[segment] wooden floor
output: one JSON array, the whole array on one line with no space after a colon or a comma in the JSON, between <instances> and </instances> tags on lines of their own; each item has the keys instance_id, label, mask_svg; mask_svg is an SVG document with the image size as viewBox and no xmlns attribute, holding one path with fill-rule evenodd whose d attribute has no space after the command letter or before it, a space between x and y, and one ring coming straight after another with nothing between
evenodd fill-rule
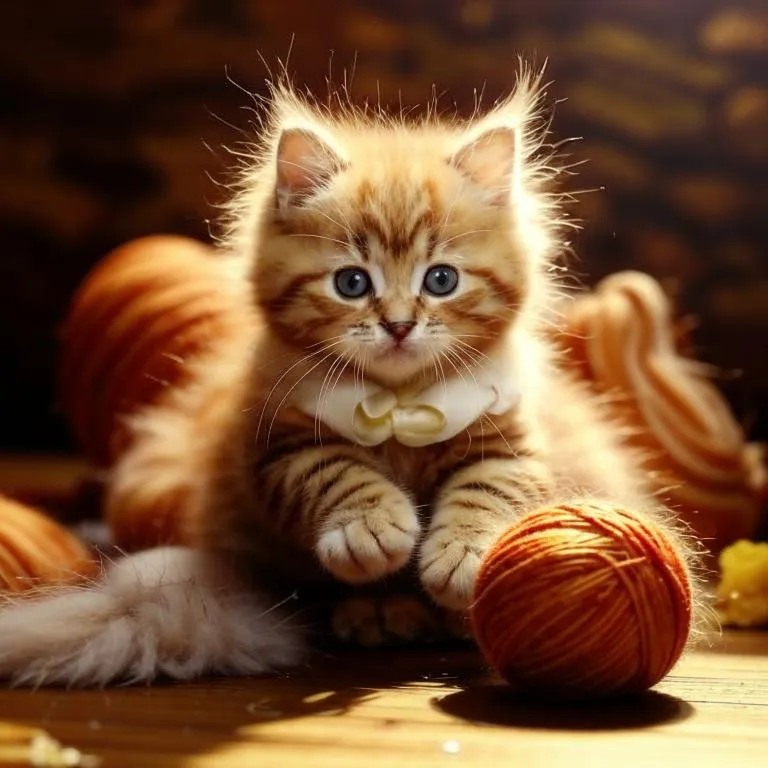
<instances>
[{"instance_id":1,"label":"wooden floor","mask_svg":"<svg viewBox=\"0 0 768 768\"><path fill-rule=\"evenodd\" d=\"M479 671L477 658L465 653L364 654L326 660L292 677L276 679L213 681L192 685L112 689L98 692L0 691L0 766L75 765L79 750L82 766L153 768L202 767L359 768L429 768L433 766L542 766L546 768L585 766L730 768L768 766L768 633L728 634L709 651L691 654L656 691L622 705L583 707L536 706L510 697L506 689ZM42 750L41 732L72 749L56 762L33 761L32 749Z\"/></svg>"},{"instance_id":2,"label":"wooden floor","mask_svg":"<svg viewBox=\"0 0 768 768\"><path fill-rule=\"evenodd\" d=\"M464 653L361 654L325 659L287 678L213 681L192 685L126 688L84 692L0 690L0 766L102 766L106 768L328 768L423 768L457 766L533 768L634 767L768 768L768 632L764 633L728 633L708 651L691 654L656 691L620 706L582 707L537 706L511 697L508 690L484 673L476 655ZM77 462L0 458L0 489L50 506L56 499L69 498L83 469Z\"/></svg>"}]
</instances>

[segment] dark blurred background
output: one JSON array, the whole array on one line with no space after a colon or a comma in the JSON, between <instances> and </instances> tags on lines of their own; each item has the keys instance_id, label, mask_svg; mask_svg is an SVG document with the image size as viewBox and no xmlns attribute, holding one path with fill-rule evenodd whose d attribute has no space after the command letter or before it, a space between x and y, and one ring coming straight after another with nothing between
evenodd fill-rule
<instances>
[{"instance_id":1,"label":"dark blurred background","mask_svg":"<svg viewBox=\"0 0 768 768\"><path fill-rule=\"evenodd\" d=\"M232 160L220 147L241 141L250 121L248 91L263 93L267 68L286 56L293 40L289 67L297 82L325 95L328 69L337 82L354 63L353 96L397 104L423 103L436 83L444 106L471 111L476 88L490 101L511 87L519 53L548 63L557 99L556 138L585 137L572 145L573 161L587 160L571 183L574 189L591 189L575 211L586 227L576 240L580 271L592 280L626 266L649 271L677 291L682 310L698 317L697 354L724 369L721 384L752 436L765 439L768 427L768 0L580 0L314 0L1 0L0 11L0 450L72 450L72 440L55 406L56 332L73 289L96 261L121 242L147 233L170 232L206 238Z\"/></svg>"}]
</instances>

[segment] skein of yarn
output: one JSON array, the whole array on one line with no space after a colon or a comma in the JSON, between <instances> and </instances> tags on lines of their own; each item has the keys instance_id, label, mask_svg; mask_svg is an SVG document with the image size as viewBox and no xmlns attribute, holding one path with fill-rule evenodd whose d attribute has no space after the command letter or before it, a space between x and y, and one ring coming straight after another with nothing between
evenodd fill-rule
<instances>
[{"instance_id":1,"label":"skein of yarn","mask_svg":"<svg viewBox=\"0 0 768 768\"><path fill-rule=\"evenodd\" d=\"M249 284L238 273L243 263L196 240L172 235L158 235L130 241L108 254L86 277L73 299L63 328L60 362L60 404L87 459L97 468L111 468L133 443L130 417L151 406L164 405L175 390L194 383L191 362L211 349L214 343L253 325L249 303L243 295ZM110 505L107 517L114 542L127 552L168 543L185 543L183 522L190 501L187 487L171 487L167 492L148 495L147 499L123 499ZM157 468L161 482L163 468Z\"/></svg>"},{"instance_id":2,"label":"skein of yarn","mask_svg":"<svg viewBox=\"0 0 768 768\"><path fill-rule=\"evenodd\" d=\"M474 635L489 664L512 686L537 696L555 695L566 699L610 696L643 692L663 679L674 666L688 642L692 620L692 588L684 553L677 541L653 521L622 508L589 502L539 509L509 528L485 557L478 576L471 614Z\"/></svg>"},{"instance_id":3,"label":"skein of yarn","mask_svg":"<svg viewBox=\"0 0 768 768\"><path fill-rule=\"evenodd\" d=\"M121 421L139 408L159 402L168 387L183 382L186 361L204 350L211 341L244 320L237 311L247 303L235 299L241 283L230 278L228 259L200 241L172 235L159 235L133 240L111 252L88 275L73 298L62 332L60 367L60 403L86 456L98 466L110 466L126 447L127 435Z\"/></svg>"},{"instance_id":4,"label":"skein of yarn","mask_svg":"<svg viewBox=\"0 0 768 768\"><path fill-rule=\"evenodd\" d=\"M4 496L0 496L0 593L21 593L37 586L73 582L94 572L97 564L85 545L73 534L58 522L39 511Z\"/></svg>"},{"instance_id":5,"label":"skein of yarn","mask_svg":"<svg viewBox=\"0 0 768 768\"><path fill-rule=\"evenodd\" d=\"M569 332L561 338L575 367L602 394L608 396L614 413L631 431L630 441L640 450L648 476L665 501L689 524L714 556L735 540L753 537L759 525L766 499L768 480L760 446L748 443L722 394L708 379L701 364L677 350L672 305L659 284L651 275L627 270L610 276L566 308Z\"/></svg>"}]
</instances>

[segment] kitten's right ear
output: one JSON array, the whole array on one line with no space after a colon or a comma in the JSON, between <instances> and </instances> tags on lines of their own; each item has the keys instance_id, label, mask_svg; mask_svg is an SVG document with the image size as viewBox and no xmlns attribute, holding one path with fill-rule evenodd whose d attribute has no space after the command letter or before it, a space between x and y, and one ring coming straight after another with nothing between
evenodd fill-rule
<instances>
[{"instance_id":1,"label":"kitten's right ear","mask_svg":"<svg viewBox=\"0 0 768 768\"><path fill-rule=\"evenodd\" d=\"M489 201L495 205L506 205L511 190L514 185L515 165L518 153L518 137L514 127L500 126L484 130L462 145L450 159L451 164L471 179L489 194Z\"/></svg>"},{"instance_id":2,"label":"kitten's right ear","mask_svg":"<svg viewBox=\"0 0 768 768\"><path fill-rule=\"evenodd\" d=\"M278 210L284 213L291 208L299 205L316 192L334 175L344 168L345 163L319 136L310 130L297 128L283 130L277 145L277 158L276 199Z\"/></svg>"}]
</instances>

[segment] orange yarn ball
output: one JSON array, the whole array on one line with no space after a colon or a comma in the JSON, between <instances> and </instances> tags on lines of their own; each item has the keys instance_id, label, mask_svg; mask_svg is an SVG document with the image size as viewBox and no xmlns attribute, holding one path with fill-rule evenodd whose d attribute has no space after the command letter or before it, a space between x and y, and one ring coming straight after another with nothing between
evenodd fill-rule
<instances>
[{"instance_id":1,"label":"orange yarn ball","mask_svg":"<svg viewBox=\"0 0 768 768\"><path fill-rule=\"evenodd\" d=\"M504 533L483 561L476 585L471 617L475 639L490 665L511 685L536 694L582 697L627 694L646 690L664 678L680 657L690 634L693 598L688 569L676 543L653 522L626 509L589 502L542 509L527 515Z\"/></svg>"},{"instance_id":2,"label":"orange yarn ball","mask_svg":"<svg viewBox=\"0 0 768 768\"><path fill-rule=\"evenodd\" d=\"M244 320L226 272L226 260L204 243L182 236L156 235L135 239L115 249L93 268L74 295L61 333L60 390L61 405L86 456L100 466L111 466L122 453L128 441L122 421L125 416L161 400L168 388L185 381L187 361L209 347L212 341L233 331Z\"/></svg>"},{"instance_id":3,"label":"orange yarn ball","mask_svg":"<svg viewBox=\"0 0 768 768\"><path fill-rule=\"evenodd\" d=\"M194 369L189 364L223 338L242 331L253 323L248 303L242 299L248 286L235 276L230 258L201 242L177 235L154 235L131 240L112 251L91 270L74 295L61 332L60 404L84 453L92 463L105 469L114 466L134 440L126 419L142 409L162 404L172 391L191 382ZM184 522L186 489L172 488L166 495L149 503L111 505L108 520L115 543L129 551L170 543L186 543Z\"/></svg>"}]
</instances>

